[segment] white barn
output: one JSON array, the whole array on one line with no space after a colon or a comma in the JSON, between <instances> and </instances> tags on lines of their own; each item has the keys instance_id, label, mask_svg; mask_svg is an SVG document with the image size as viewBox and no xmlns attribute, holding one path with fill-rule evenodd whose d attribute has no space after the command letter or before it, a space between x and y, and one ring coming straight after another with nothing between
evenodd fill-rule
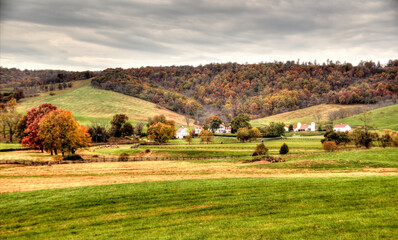
<instances>
[{"instance_id":1,"label":"white barn","mask_svg":"<svg viewBox=\"0 0 398 240\"><path fill-rule=\"evenodd\" d=\"M183 126L182 126L176 131L175 135L177 139L183 139L184 137L189 135L189 129L188 129Z\"/></svg>"},{"instance_id":2,"label":"white barn","mask_svg":"<svg viewBox=\"0 0 398 240\"><path fill-rule=\"evenodd\" d=\"M203 129L203 127L195 127L195 134L199 134Z\"/></svg>"},{"instance_id":3,"label":"white barn","mask_svg":"<svg viewBox=\"0 0 398 240\"><path fill-rule=\"evenodd\" d=\"M315 124L313 121L310 125L309 125L305 123L304 124L298 123L296 128L294 128L294 131L298 132L303 131L316 131Z\"/></svg>"},{"instance_id":4,"label":"white barn","mask_svg":"<svg viewBox=\"0 0 398 240\"><path fill-rule=\"evenodd\" d=\"M347 124L336 124L335 126L334 124L333 130L337 132L342 132L351 131L351 127Z\"/></svg>"},{"instance_id":5,"label":"white barn","mask_svg":"<svg viewBox=\"0 0 398 240\"><path fill-rule=\"evenodd\" d=\"M233 128L229 127L226 127L225 124L221 124L219 128L215 130L215 133L231 133L231 129Z\"/></svg>"}]
</instances>

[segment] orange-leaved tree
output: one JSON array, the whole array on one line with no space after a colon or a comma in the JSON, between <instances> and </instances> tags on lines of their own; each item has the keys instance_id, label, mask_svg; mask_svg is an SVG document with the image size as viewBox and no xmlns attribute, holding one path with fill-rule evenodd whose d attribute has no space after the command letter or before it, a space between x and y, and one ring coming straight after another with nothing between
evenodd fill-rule
<instances>
[{"instance_id":1,"label":"orange-leaved tree","mask_svg":"<svg viewBox=\"0 0 398 240\"><path fill-rule=\"evenodd\" d=\"M64 153L75 153L76 150L80 148L85 148L90 146L91 140L90 136L87 130L84 126L79 126L79 125L72 115L71 111L61 110L63 109L58 109L49 113L42 118L39 124L39 131L38 135L43 141L43 146L45 151L57 154L60 150L64 156Z\"/></svg>"}]
</instances>

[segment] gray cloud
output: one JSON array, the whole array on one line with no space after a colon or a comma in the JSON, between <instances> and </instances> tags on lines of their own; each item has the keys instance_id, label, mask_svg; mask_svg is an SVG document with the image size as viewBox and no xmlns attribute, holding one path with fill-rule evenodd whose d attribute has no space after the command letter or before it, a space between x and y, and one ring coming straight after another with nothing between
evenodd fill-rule
<instances>
[{"instance_id":1,"label":"gray cloud","mask_svg":"<svg viewBox=\"0 0 398 240\"><path fill-rule=\"evenodd\" d=\"M352 1L343 0L329 1L318 1L312 0L300 1L224 0L220 1L202 0L195 1L171 0L146 1L142 0L130 1L119 0L115 1L96 0L78 1L41 0L19 0L7 1L1 0L1 32L0 41L2 66L26 68L37 68L98 69L117 66L126 67L151 65L194 64L203 64L214 61L221 62L231 61L244 62L253 62L296 59L325 61L327 58L331 59L356 63L360 60L379 60L383 62L398 57L398 23L397 1L374 1L370 0Z\"/></svg>"}]
</instances>

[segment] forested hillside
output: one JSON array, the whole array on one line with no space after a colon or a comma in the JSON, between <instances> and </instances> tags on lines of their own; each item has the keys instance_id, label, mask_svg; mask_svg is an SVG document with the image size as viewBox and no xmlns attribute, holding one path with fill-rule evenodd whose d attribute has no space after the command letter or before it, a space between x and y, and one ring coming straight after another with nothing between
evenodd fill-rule
<instances>
[{"instance_id":1,"label":"forested hillside","mask_svg":"<svg viewBox=\"0 0 398 240\"><path fill-rule=\"evenodd\" d=\"M45 92L70 88L72 85L71 81L88 79L96 75L95 73L90 71L78 72L59 70L22 70L14 68L6 68L0 67L0 89L2 90L0 93L0 102L6 102L13 97L19 100L21 98L35 96L40 92Z\"/></svg>"},{"instance_id":2,"label":"forested hillside","mask_svg":"<svg viewBox=\"0 0 398 240\"><path fill-rule=\"evenodd\" d=\"M125 69L107 69L92 80L92 86L100 88L119 92L156 103L171 110L190 115L196 119L203 108L204 115L218 114L227 121L240 113L248 113L254 118L262 117L324 103L343 104L369 104L388 99L396 100L398 92L398 60L393 60L384 66L371 62L362 62L356 66L349 63L334 63L330 61L321 65L310 63L282 62L251 64L226 63L222 64L210 64L196 67L188 66L148 67Z\"/></svg>"}]
</instances>

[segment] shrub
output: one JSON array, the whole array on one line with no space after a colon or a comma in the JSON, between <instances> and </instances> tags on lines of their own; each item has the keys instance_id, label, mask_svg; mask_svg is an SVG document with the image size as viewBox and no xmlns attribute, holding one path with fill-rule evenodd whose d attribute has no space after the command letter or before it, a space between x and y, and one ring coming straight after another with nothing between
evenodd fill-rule
<instances>
[{"instance_id":1,"label":"shrub","mask_svg":"<svg viewBox=\"0 0 398 240\"><path fill-rule=\"evenodd\" d=\"M391 139L391 142L393 146L398 147L398 132L390 130L386 130L385 133L385 135L389 135Z\"/></svg>"},{"instance_id":2,"label":"shrub","mask_svg":"<svg viewBox=\"0 0 398 240\"><path fill-rule=\"evenodd\" d=\"M338 149L337 144L333 141L324 141L323 144L323 149L328 152L332 152L337 150Z\"/></svg>"},{"instance_id":3,"label":"shrub","mask_svg":"<svg viewBox=\"0 0 398 240\"><path fill-rule=\"evenodd\" d=\"M266 155L268 151L268 148L262 143L257 145L255 150L252 156Z\"/></svg>"},{"instance_id":4,"label":"shrub","mask_svg":"<svg viewBox=\"0 0 398 240\"><path fill-rule=\"evenodd\" d=\"M69 155L65 155L63 158L63 160L83 160L83 158L78 154L71 154Z\"/></svg>"},{"instance_id":5,"label":"shrub","mask_svg":"<svg viewBox=\"0 0 398 240\"><path fill-rule=\"evenodd\" d=\"M351 135L351 137L353 141L357 147L363 146L367 148L369 148L372 146L372 142L378 139L378 135L377 133L373 133L364 128L358 128L354 130L354 131Z\"/></svg>"},{"instance_id":6,"label":"shrub","mask_svg":"<svg viewBox=\"0 0 398 240\"><path fill-rule=\"evenodd\" d=\"M249 129L249 131L250 139L252 140L256 140L262 136L261 132L255 127L251 129Z\"/></svg>"},{"instance_id":7,"label":"shrub","mask_svg":"<svg viewBox=\"0 0 398 240\"><path fill-rule=\"evenodd\" d=\"M380 135L379 140L383 148L388 147L392 145L392 139L390 135L389 134L385 134L381 136Z\"/></svg>"},{"instance_id":8,"label":"shrub","mask_svg":"<svg viewBox=\"0 0 398 240\"><path fill-rule=\"evenodd\" d=\"M118 160L121 161L128 161L129 154L127 153L121 153L119 156Z\"/></svg>"},{"instance_id":9,"label":"shrub","mask_svg":"<svg viewBox=\"0 0 398 240\"><path fill-rule=\"evenodd\" d=\"M288 145L284 143L283 144L280 148L279 153L282 154L287 154L289 151Z\"/></svg>"},{"instance_id":10,"label":"shrub","mask_svg":"<svg viewBox=\"0 0 398 240\"><path fill-rule=\"evenodd\" d=\"M150 153L152 151L150 149L146 149L145 152L146 153Z\"/></svg>"},{"instance_id":11,"label":"shrub","mask_svg":"<svg viewBox=\"0 0 398 240\"><path fill-rule=\"evenodd\" d=\"M248 128L239 128L237 132L237 139L241 141L241 142L245 142L245 141L250 139L250 133Z\"/></svg>"}]
</instances>

